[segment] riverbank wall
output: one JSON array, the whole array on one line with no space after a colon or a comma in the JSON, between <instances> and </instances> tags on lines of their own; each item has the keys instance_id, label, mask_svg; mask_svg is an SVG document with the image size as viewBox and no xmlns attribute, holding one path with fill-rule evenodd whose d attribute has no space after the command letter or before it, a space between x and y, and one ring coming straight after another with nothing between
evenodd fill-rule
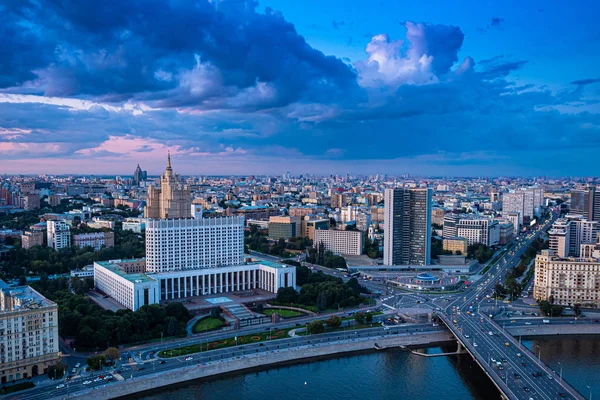
<instances>
[{"instance_id":1,"label":"riverbank wall","mask_svg":"<svg viewBox=\"0 0 600 400\"><path fill-rule=\"evenodd\" d=\"M104 387L84 390L70 394L70 399L86 399L90 396L96 400L110 399L129 396L193 380L217 376L222 374L239 373L249 370L286 364L292 362L304 361L309 362L320 357L336 355L341 356L348 353L370 350L374 349L375 344L381 349L388 349L403 346L428 345L456 340L450 332L436 332L427 334L411 335L397 335L359 339L331 343L324 345L310 345L287 349L277 350L207 363L203 365L193 365L162 372L124 381L120 381L108 384Z\"/></svg>"},{"instance_id":2,"label":"riverbank wall","mask_svg":"<svg viewBox=\"0 0 600 400\"><path fill-rule=\"evenodd\" d=\"M525 336L529 337L542 336L576 335L600 335L600 324L596 323L592 324L588 323L587 324L582 323L578 324L561 324L551 325L553 324L519 327L505 327L506 331L514 337Z\"/></svg>"}]
</instances>

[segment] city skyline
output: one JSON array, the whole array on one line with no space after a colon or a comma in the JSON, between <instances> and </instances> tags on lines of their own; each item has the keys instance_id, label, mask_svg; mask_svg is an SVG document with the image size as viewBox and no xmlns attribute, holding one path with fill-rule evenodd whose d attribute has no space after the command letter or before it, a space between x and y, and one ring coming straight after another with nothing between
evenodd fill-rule
<instances>
[{"instance_id":1,"label":"city skyline","mask_svg":"<svg viewBox=\"0 0 600 400\"><path fill-rule=\"evenodd\" d=\"M2 173L96 174L129 174L138 162L153 176L161 172L167 150L177 157L177 170L184 175L226 175L273 174L288 170L295 174L409 174L419 176L592 176L600 126L598 59L600 31L592 20L599 5L590 1L567 5L557 1L484 5L474 1L458 8L455 3L437 2L430 7L355 1L350 8L336 0L326 3L272 0L183 3L153 2L142 7L124 2L108 5L21 2L0 8L5 49L0 56L0 156L4 161Z\"/></svg>"}]
</instances>

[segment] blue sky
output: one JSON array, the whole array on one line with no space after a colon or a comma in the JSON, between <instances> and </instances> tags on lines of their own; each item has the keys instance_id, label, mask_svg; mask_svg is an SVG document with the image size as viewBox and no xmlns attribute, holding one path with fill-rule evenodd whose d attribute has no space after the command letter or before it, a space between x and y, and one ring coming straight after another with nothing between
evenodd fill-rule
<instances>
[{"instance_id":1,"label":"blue sky","mask_svg":"<svg viewBox=\"0 0 600 400\"><path fill-rule=\"evenodd\" d=\"M0 156L3 173L130 173L138 162L151 173L161 172L168 149L173 155L174 168L184 174L277 174L288 169L294 173L376 173L426 175L545 175L549 176L598 175L595 159L600 147L600 28L595 19L600 10L598 2L528 1L359 1L317 0L121 1L91 3L69 0L43 1L0 1L0 30L4 48L0 55Z\"/></svg>"}]
</instances>

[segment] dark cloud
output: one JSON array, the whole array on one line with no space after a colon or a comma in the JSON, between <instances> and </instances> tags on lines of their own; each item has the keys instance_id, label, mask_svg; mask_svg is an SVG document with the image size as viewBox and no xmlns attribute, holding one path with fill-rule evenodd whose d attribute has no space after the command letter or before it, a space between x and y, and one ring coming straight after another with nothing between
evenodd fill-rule
<instances>
[{"instance_id":1,"label":"dark cloud","mask_svg":"<svg viewBox=\"0 0 600 400\"><path fill-rule=\"evenodd\" d=\"M300 100L317 100L323 96L337 96L355 86L355 73L346 64L311 47L279 13L268 8L262 13L256 12L256 1L183 2L145 1L83 2L72 0L58 0L50 2L24 2L2 10L3 50L0 56L0 82L4 88L26 84L44 95L61 96L93 96L105 100L122 101L129 98L156 101L162 106L189 106L194 104L205 108L228 106L227 100L238 96L229 107L243 106L257 97L264 107L276 106Z\"/></svg>"},{"instance_id":2,"label":"dark cloud","mask_svg":"<svg viewBox=\"0 0 600 400\"><path fill-rule=\"evenodd\" d=\"M489 25L492 27L497 27L501 25L505 20L504 18L498 17L493 17Z\"/></svg>"},{"instance_id":3,"label":"dark cloud","mask_svg":"<svg viewBox=\"0 0 600 400\"><path fill-rule=\"evenodd\" d=\"M579 85L583 86L600 82L600 78L593 78L591 79L586 79L576 80L571 82L572 85Z\"/></svg>"}]
</instances>

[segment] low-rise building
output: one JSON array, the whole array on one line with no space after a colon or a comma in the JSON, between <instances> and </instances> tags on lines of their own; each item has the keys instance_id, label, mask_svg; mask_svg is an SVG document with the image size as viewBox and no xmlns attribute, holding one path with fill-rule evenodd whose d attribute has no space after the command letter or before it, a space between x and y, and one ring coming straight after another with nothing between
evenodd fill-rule
<instances>
[{"instance_id":1,"label":"low-rise building","mask_svg":"<svg viewBox=\"0 0 600 400\"><path fill-rule=\"evenodd\" d=\"M125 230L134 231L132 232L140 233L145 230L145 220L141 218L127 218L122 224L122 229Z\"/></svg>"},{"instance_id":2,"label":"low-rise building","mask_svg":"<svg viewBox=\"0 0 600 400\"><path fill-rule=\"evenodd\" d=\"M29 249L34 246L42 246L43 242L44 232L37 230L30 230L24 232L21 236L21 244L24 249Z\"/></svg>"},{"instance_id":3,"label":"low-rise building","mask_svg":"<svg viewBox=\"0 0 600 400\"><path fill-rule=\"evenodd\" d=\"M363 232L357 231L335 230L315 230L314 233L313 247L316 248L323 242L325 249L337 254L348 255L359 255L363 254L364 236Z\"/></svg>"},{"instance_id":4,"label":"low-rise building","mask_svg":"<svg viewBox=\"0 0 600 400\"><path fill-rule=\"evenodd\" d=\"M59 359L58 314L57 305L40 294L29 286L10 287L4 282L0 280L0 383L4 384L38 375L44 374L49 366L55 364Z\"/></svg>"},{"instance_id":5,"label":"low-rise building","mask_svg":"<svg viewBox=\"0 0 600 400\"><path fill-rule=\"evenodd\" d=\"M443 238L443 250L452 251L453 254L459 254L466 255L468 247L468 242L466 238L460 237L452 237L448 238Z\"/></svg>"},{"instance_id":6,"label":"low-rise building","mask_svg":"<svg viewBox=\"0 0 600 400\"><path fill-rule=\"evenodd\" d=\"M73 235L73 246L82 248L86 247L92 247L95 251L99 251L103 247L109 248L114 247L114 232L95 232L91 233L86 233Z\"/></svg>"}]
</instances>

